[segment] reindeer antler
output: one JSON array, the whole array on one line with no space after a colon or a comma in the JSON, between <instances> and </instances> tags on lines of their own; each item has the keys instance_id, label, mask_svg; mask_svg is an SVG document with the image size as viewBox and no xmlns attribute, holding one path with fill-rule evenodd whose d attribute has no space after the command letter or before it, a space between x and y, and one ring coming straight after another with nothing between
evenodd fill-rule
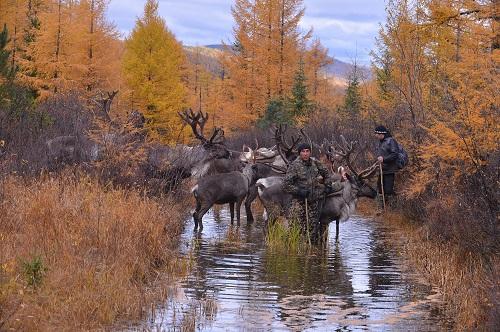
<instances>
[{"instance_id":1,"label":"reindeer antler","mask_svg":"<svg viewBox=\"0 0 500 332\"><path fill-rule=\"evenodd\" d=\"M275 128L274 135L274 140L276 141L276 145L279 153L283 158L283 152L286 157L290 156L297 145L302 139L299 135L298 137L292 135L290 138L292 142L287 142L285 135L287 130L288 129L286 125L280 125ZM285 162L287 162L287 158L284 158Z\"/></svg>"},{"instance_id":2,"label":"reindeer antler","mask_svg":"<svg viewBox=\"0 0 500 332\"><path fill-rule=\"evenodd\" d=\"M322 144L322 148L326 144L327 146L325 150L329 158L334 159L338 156L345 162L347 166L355 176L361 179L367 178L373 174L378 170L378 163L375 163L369 167L365 169L360 172L356 171L355 167L353 166L354 162L357 158L361 152L355 150L356 145L358 144L357 141L352 141L348 142L344 136L340 135L341 142L336 142L332 143L325 139L325 143Z\"/></svg>"},{"instance_id":3,"label":"reindeer antler","mask_svg":"<svg viewBox=\"0 0 500 332\"><path fill-rule=\"evenodd\" d=\"M329 158L336 159L337 155L342 158L340 159L345 161L347 166L354 174L354 175L359 176L354 167L353 166L353 160L351 156L357 143L356 141L352 141L348 142L344 136L340 135L341 142L340 143L336 141L332 144L331 142L327 149L329 156ZM354 160L356 160L357 154L356 152Z\"/></svg>"},{"instance_id":4,"label":"reindeer antler","mask_svg":"<svg viewBox=\"0 0 500 332\"><path fill-rule=\"evenodd\" d=\"M215 127L211 137L208 141L208 143L213 144L223 144L225 140L224 131L223 129L219 127Z\"/></svg>"},{"instance_id":5,"label":"reindeer antler","mask_svg":"<svg viewBox=\"0 0 500 332\"><path fill-rule=\"evenodd\" d=\"M203 114L202 110L195 114L192 109L182 111L177 113L186 124L189 124L196 138L200 140L204 143L208 142L203 133L205 125L209 117L208 113Z\"/></svg>"}]
</instances>

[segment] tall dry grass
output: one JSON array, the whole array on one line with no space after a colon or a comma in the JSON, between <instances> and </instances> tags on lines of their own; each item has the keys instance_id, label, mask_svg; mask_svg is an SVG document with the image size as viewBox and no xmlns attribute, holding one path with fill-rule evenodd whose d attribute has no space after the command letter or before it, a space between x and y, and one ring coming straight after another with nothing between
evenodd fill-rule
<instances>
[{"instance_id":1,"label":"tall dry grass","mask_svg":"<svg viewBox=\"0 0 500 332\"><path fill-rule=\"evenodd\" d=\"M400 212L395 210L384 213L380 218L394 230L394 240L402 242L403 252L400 253L408 258L415 268L434 285L438 286L445 302L446 315L454 322L454 330L463 331L493 331L499 322L498 304L498 280L500 280L500 260L498 256L484 255L483 253L466 250L458 244L449 241L443 242L435 241L429 234L429 225L411 221ZM374 210L374 205L364 202L360 207L361 213L368 213Z\"/></svg>"},{"instance_id":2,"label":"tall dry grass","mask_svg":"<svg viewBox=\"0 0 500 332\"><path fill-rule=\"evenodd\" d=\"M127 324L145 316L155 302L165 298L168 283L163 277L184 270L184 264L176 258L176 243L182 227L182 206L169 198L155 200L145 197L138 192L118 190L104 187L91 178L63 175L55 178L48 177L30 181L16 177L8 177L0 182L0 330L52 330L99 329L118 324Z\"/></svg>"}]
</instances>

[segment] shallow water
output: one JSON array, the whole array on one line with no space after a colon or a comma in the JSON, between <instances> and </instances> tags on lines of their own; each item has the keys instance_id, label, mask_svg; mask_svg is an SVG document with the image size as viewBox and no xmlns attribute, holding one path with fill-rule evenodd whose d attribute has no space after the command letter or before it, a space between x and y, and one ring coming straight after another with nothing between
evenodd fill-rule
<instances>
[{"instance_id":1,"label":"shallow water","mask_svg":"<svg viewBox=\"0 0 500 332\"><path fill-rule=\"evenodd\" d=\"M275 252L266 247L262 221L247 225L244 217L240 227L230 225L228 211L223 209L217 213L210 211L204 218L204 230L195 234L193 224L190 220L182 237L180 250L191 258L193 267L188 277L178 285L177 294L155 312L146 325L149 330L245 331L266 331L270 330L297 331L313 330L330 331L438 331L444 329L444 321L440 314L439 295L408 269L392 243L388 240L388 232L381 223L355 215L348 221L341 224L339 240L335 242L334 223L330 225L330 235L327 247L308 254L290 254Z\"/></svg>"}]
</instances>

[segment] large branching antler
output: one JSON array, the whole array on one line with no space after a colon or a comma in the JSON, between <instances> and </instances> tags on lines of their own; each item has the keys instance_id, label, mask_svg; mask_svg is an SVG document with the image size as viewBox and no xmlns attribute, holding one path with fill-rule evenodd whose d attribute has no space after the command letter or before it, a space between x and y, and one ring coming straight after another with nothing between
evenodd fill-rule
<instances>
[{"instance_id":1,"label":"large branching antler","mask_svg":"<svg viewBox=\"0 0 500 332\"><path fill-rule=\"evenodd\" d=\"M348 142L343 135L340 135L341 142L335 142L329 146L327 150L334 160L339 158L344 161L350 170L357 176L359 175L355 170L353 166L352 167L353 162L351 158L355 145L358 143L355 141Z\"/></svg>"},{"instance_id":2,"label":"large branching antler","mask_svg":"<svg viewBox=\"0 0 500 332\"><path fill-rule=\"evenodd\" d=\"M367 178L374 174L378 169L378 163L375 163L369 167L365 169L360 172L356 171L354 166L354 162L357 158L360 152L355 150L357 143L356 141L352 141L348 142L343 135L340 136L341 142L330 143L326 140L322 146L325 150L327 155L330 160L338 160L345 161L347 166L355 176L361 179Z\"/></svg>"},{"instance_id":3,"label":"large branching antler","mask_svg":"<svg viewBox=\"0 0 500 332\"><path fill-rule=\"evenodd\" d=\"M177 113L184 122L190 126L195 137L201 141L203 145L210 144L224 144L224 133L223 128L215 127L213 132L210 138L208 140L204 135L204 128L209 118L209 114L201 111L194 113L192 109L182 111Z\"/></svg>"},{"instance_id":4,"label":"large branching antler","mask_svg":"<svg viewBox=\"0 0 500 332\"><path fill-rule=\"evenodd\" d=\"M208 142L203 133L204 127L209 117L208 113L204 114L200 111L201 112L194 113L192 109L182 111L177 113L184 122L190 126L192 130L195 137L200 140L204 143Z\"/></svg>"},{"instance_id":5,"label":"large branching antler","mask_svg":"<svg viewBox=\"0 0 500 332\"><path fill-rule=\"evenodd\" d=\"M279 124L274 131L274 139L276 143L277 150L284 161L288 166L288 157L292 155L296 151L294 151L297 145L302 139L299 135L298 137L292 135L290 138L291 142L287 142L286 137L287 126Z\"/></svg>"}]
</instances>

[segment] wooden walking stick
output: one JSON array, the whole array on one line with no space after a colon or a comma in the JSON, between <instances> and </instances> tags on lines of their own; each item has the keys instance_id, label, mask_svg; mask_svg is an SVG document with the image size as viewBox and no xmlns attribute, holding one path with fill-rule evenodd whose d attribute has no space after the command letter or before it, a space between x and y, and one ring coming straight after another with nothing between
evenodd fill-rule
<instances>
[{"instance_id":1,"label":"wooden walking stick","mask_svg":"<svg viewBox=\"0 0 500 332\"><path fill-rule=\"evenodd\" d=\"M386 206L385 197L384 189L383 176L382 163L379 163L380 177L380 182L382 195L383 201L383 207L384 211L386 210Z\"/></svg>"},{"instance_id":2,"label":"wooden walking stick","mask_svg":"<svg viewBox=\"0 0 500 332\"><path fill-rule=\"evenodd\" d=\"M305 198L306 222L306 230L308 241L309 246L311 246L311 241L309 227L309 219L308 204L308 200L309 199Z\"/></svg>"}]
</instances>

